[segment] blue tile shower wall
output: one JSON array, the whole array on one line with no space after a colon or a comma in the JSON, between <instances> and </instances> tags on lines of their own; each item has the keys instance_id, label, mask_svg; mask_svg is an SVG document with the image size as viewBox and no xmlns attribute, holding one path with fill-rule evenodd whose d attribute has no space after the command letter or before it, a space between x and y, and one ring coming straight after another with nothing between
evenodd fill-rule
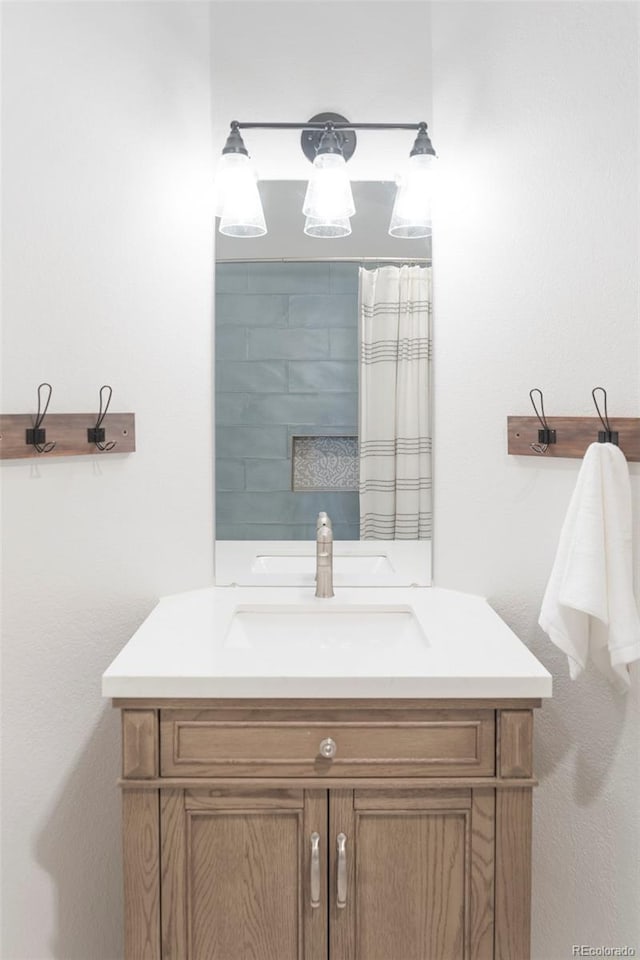
<instances>
[{"instance_id":1,"label":"blue tile shower wall","mask_svg":"<svg viewBox=\"0 0 640 960\"><path fill-rule=\"evenodd\" d=\"M357 314L358 294L358 265L354 263L219 263L216 268L216 538L221 539L314 539L317 512L325 509L332 518L336 539L359 539L359 505L357 492L291 492L291 436L301 434L356 434L358 414Z\"/></svg>"}]
</instances>

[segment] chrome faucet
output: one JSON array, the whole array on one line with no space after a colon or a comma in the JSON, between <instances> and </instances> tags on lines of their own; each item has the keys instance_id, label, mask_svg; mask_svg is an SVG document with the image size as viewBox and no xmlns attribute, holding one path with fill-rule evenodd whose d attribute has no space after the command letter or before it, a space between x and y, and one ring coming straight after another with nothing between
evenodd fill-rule
<instances>
[{"instance_id":1,"label":"chrome faucet","mask_svg":"<svg viewBox=\"0 0 640 960\"><path fill-rule=\"evenodd\" d=\"M334 596L333 585L333 534L331 520L325 512L320 512L317 521L316 550L316 587L315 596L321 598L329 598Z\"/></svg>"}]
</instances>

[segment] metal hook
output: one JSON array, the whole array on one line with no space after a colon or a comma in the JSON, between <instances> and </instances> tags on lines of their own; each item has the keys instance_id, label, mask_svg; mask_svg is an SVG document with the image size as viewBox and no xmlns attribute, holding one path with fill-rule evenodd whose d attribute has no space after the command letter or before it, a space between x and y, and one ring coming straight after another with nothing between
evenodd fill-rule
<instances>
[{"instance_id":1,"label":"metal hook","mask_svg":"<svg viewBox=\"0 0 640 960\"><path fill-rule=\"evenodd\" d=\"M98 417L94 427L87 430L87 439L89 443L94 443L99 450L106 451L113 449L116 444L115 440L104 443L106 434L105 429L101 426L109 408L113 391L111 385L105 384L100 389L100 404ZM107 390L109 394L103 409L103 391Z\"/></svg>"},{"instance_id":2,"label":"metal hook","mask_svg":"<svg viewBox=\"0 0 640 960\"><path fill-rule=\"evenodd\" d=\"M538 431L538 442L529 444L535 453L545 454L549 445L556 443L556 431L549 427L544 410L543 392L538 388L534 388L528 392L535 413L542 426ZM535 393L539 394L540 411L538 410L533 394Z\"/></svg>"},{"instance_id":3,"label":"metal hook","mask_svg":"<svg viewBox=\"0 0 640 960\"><path fill-rule=\"evenodd\" d=\"M40 454L50 452L56 445L55 441L46 442L46 430L41 428L51 399L52 391L52 386L48 382L44 382L38 385L38 408L33 428L26 430L26 443L33 446ZM41 390L46 387L49 392L43 410L42 405Z\"/></svg>"},{"instance_id":4,"label":"metal hook","mask_svg":"<svg viewBox=\"0 0 640 960\"><path fill-rule=\"evenodd\" d=\"M608 442L618 446L618 431L613 431L609 422L607 404L607 391L602 387L597 387L592 390L592 398L599 418L604 428L604 430L598 432L598 442L603 443ZM602 413L595 395L597 391L601 391L603 395L604 417Z\"/></svg>"}]
</instances>

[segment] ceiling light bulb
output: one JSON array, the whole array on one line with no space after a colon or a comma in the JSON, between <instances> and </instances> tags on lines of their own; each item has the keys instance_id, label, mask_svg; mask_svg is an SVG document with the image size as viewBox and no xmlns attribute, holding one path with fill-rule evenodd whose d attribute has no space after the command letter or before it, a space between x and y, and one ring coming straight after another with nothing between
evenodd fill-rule
<instances>
[{"instance_id":1,"label":"ceiling light bulb","mask_svg":"<svg viewBox=\"0 0 640 960\"><path fill-rule=\"evenodd\" d=\"M237 153L227 153L220 157L214 180L215 206L215 216L222 216L224 208L228 201L238 190L242 188L243 178L251 176L255 182L257 178L257 174L248 155Z\"/></svg>"},{"instance_id":2,"label":"ceiling light bulb","mask_svg":"<svg viewBox=\"0 0 640 960\"><path fill-rule=\"evenodd\" d=\"M215 182L215 215L221 217L219 230L223 234L234 237L256 237L264 235L267 231L265 219L257 183L257 176L237 126L233 124L217 168Z\"/></svg>"},{"instance_id":3,"label":"ceiling light bulb","mask_svg":"<svg viewBox=\"0 0 640 960\"><path fill-rule=\"evenodd\" d=\"M234 237L257 237L265 235L267 231L263 209L254 172L248 157L237 154L229 154L221 159L227 161L227 167L223 181L224 193L219 206L221 219L219 229L220 233Z\"/></svg>"},{"instance_id":4,"label":"ceiling light bulb","mask_svg":"<svg viewBox=\"0 0 640 960\"><path fill-rule=\"evenodd\" d=\"M308 218L327 223L347 219L355 213L352 191L340 140L330 123L324 130L313 165L313 170L307 188L303 205L303 214Z\"/></svg>"},{"instance_id":5,"label":"ceiling light bulb","mask_svg":"<svg viewBox=\"0 0 640 960\"><path fill-rule=\"evenodd\" d=\"M432 233L431 216L431 203L433 192L433 174L435 157L431 154L418 153L410 157L405 175L401 179L398 186L389 228L389 234L394 237L412 239L430 237Z\"/></svg>"},{"instance_id":6,"label":"ceiling light bulb","mask_svg":"<svg viewBox=\"0 0 640 960\"><path fill-rule=\"evenodd\" d=\"M303 206L303 214L314 219L343 219L351 216L356 212L345 160L340 154L318 154L314 161L312 174L308 184Z\"/></svg>"}]
</instances>

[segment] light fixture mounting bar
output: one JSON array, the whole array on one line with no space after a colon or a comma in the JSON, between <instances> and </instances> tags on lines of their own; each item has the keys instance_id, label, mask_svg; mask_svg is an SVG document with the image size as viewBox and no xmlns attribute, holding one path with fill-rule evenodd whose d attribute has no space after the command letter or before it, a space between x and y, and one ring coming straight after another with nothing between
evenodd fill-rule
<instances>
[{"instance_id":1,"label":"light fixture mounting bar","mask_svg":"<svg viewBox=\"0 0 640 960\"><path fill-rule=\"evenodd\" d=\"M398 130L417 131L417 137L412 153L430 153L435 154L427 133L428 127L425 121L410 123L394 123L352 122L342 115L329 112L317 114L305 122L231 121L231 133L225 149L230 149L229 144L234 148L236 137L241 144L240 130L256 129L277 130L302 130L301 147L308 160L313 163L318 154L323 143L323 135L335 134L338 139L336 145L347 162L353 154L356 147L356 131L366 130L377 131Z\"/></svg>"},{"instance_id":2,"label":"light fixture mounting bar","mask_svg":"<svg viewBox=\"0 0 640 960\"><path fill-rule=\"evenodd\" d=\"M231 126L240 129L262 129L323 130L329 125L338 130L388 130L392 129L407 130L416 130L427 129L427 124L423 122L415 123L357 123L332 121L295 123L297 122L250 122L232 121Z\"/></svg>"}]
</instances>

